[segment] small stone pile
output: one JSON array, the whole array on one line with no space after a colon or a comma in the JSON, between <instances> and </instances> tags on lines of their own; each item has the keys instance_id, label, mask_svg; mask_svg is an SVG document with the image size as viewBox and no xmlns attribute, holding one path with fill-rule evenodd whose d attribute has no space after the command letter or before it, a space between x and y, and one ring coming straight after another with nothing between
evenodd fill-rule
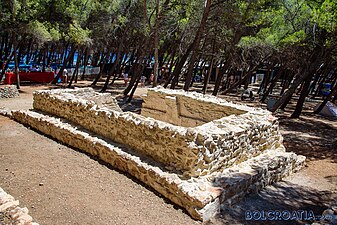
<instances>
[{"instance_id":1,"label":"small stone pile","mask_svg":"<svg viewBox=\"0 0 337 225\"><path fill-rule=\"evenodd\" d=\"M0 187L0 224L5 224L26 225L40 225L37 223L31 221L33 221L32 217L28 215L28 210L26 207L22 208L19 207L19 201L14 199L14 197L8 194L2 189Z\"/></svg>"},{"instance_id":2,"label":"small stone pile","mask_svg":"<svg viewBox=\"0 0 337 225\"><path fill-rule=\"evenodd\" d=\"M18 97L19 95L18 89L17 89L15 85L3 85L5 86L0 86L0 98L11 98Z\"/></svg>"},{"instance_id":3,"label":"small stone pile","mask_svg":"<svg viewBox=\"0 0 337 225\"><path fill-rule=\"evenodd\" d=\"M337 198L331 205L330 207L323 212L319 222L316 222L311 225L327 225L325 224L333 225L337 225Z\"/></svg>"}]
</instances>

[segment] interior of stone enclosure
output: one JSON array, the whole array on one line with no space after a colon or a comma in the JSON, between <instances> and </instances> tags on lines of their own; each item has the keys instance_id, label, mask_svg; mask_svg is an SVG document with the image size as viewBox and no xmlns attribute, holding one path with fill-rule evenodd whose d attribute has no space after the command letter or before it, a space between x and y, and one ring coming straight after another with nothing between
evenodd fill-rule
<instances>
[{"instance_id":1,"label":"interior of stone enclosure","mask_svg":"<svg viewBox=\"0 0 337 225\"><path fill-rule=\"evenodd\" d=\"M74 98L81 99L89 101L92 101L99 108L105 108L120 112L122 112L121 108L119 107L117 103L116 98L112 97L111 94L107 93L100 93L96 92L91 88L82 88L80 89L72 90L70 89L66 91L62 91L60 92L54 91L53 94L56 95L63 96L66 98Z\"/></svg>"},{"instance_id":2,"label":"interior of stone enclosure","mask_svg":"<svg viewBox=\"0 0 337 225\"><path fill-rule=\"evenodd\" d=\"M160 92L156 90L148 90L147 95L143 97L144 101L142 105L141 115L152 118L173 124L178 126L189 127L196 127L215 120L232 115L240 115L248 112L237 108L226 105L217 104L211 101L207 101L196 98L189 96L179 94L179 92L169 91L164 90Z\"/></svg>"}]
</instances>

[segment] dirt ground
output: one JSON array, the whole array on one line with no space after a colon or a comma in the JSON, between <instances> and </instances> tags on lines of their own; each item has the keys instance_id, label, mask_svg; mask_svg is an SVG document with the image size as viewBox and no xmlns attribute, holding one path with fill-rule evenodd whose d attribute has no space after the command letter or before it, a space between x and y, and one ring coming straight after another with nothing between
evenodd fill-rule
<instances>
[{"instance_id":1,"label":"dirt ground","mask_svg":"<svg viewBox=\"0 0 337 225\"><path fill-rule=\"evenodd\" d=\"M180 224L202 224L191 219L183 210L166 200L149 188L132 178L85 154L56 142L5 117L0 116L0 187L20 201L20 206L28 208L32 217L41 224ZM250 196L237 205L230 208L224 208L220 217L213 220L209 224L305 224L310 221L282 221L265 223L261 221L245 221L245 214L246 210L312 210L318 216L337 196L337 121L331 120L310 114L312 103L307 103L303 116L299 119L289 119L289 112L281 112L276 115L280 118L281 130L287 150L307 156L307 165L304 169L269 187L257 194ZM53 86L27 85L21 87L20 97L12 99L0 99L0 108L13 109L27 109L32 108L32 92L38 89L61 88ZM125 104L121 106L137 112L141 94L146 93L146 88L137 89L135 101L131 104ZM109 91L114 94L118 93L124 88L120 85ZM231 100L236 101L237 97L230 96ZM85 82L78 86L86 86Z\"/></svg>"}]
</instances>

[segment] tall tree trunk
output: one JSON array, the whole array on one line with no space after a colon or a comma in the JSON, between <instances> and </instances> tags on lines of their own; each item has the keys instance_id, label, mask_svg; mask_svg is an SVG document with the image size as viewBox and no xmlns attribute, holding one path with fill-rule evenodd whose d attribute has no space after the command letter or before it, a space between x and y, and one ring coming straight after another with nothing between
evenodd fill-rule
<instances>
[{"instance_id":1,"label":"tall tree trunk","mask_svg":"<svg viewBox=\"0 0 337 225\"><path fill-rule=\"evenodd\" d=\"M115 71L120 59L122 43L120 43L118 47L117 53L116 55L116 59L111 70L109 72L103 87L101 90L101 92L105 92L107 90L109 83L109 81L111 77L115 72Z\"/></svg>"},{"instance_id":2,"label":"tall tree trunk","mask_svg":"<svg viewBox=\"0 0 337 225\"><path fill-rule=\"evenodd\" d=\"M208 69L207 74L204 80L204 84L202 90L203 94L206 94L207 90L207 88L209 81L210 78L212 73L214 62L214 57L212 54L209 70Z\"/></svg>"},{"instance_id":3,"label":"tall tree trunk","mask_svg":"<svg viewBox=\"0 0 337 225\"><path fill-rule=\"evenodd\" d=\"M265 101L269 94L270 93L271 93L277 82L282 75L284 70L283 67L280 67L279 71L278 71L276 76L275 76L271 82L270 86L269 87L265 93L264 92L263 96L260 101L263 102Z\"/></svg>"},{"instance_id":4,"label":"tall tree trunk","mask_svg":"<svg viewBox=\"0 0 337 225\"><path fill-rule=\"evenodd\" d=\"M199 47L201 39L202 36L206 27L206 23L209 15L212 0L206 0L206 2L202 17L199 28L198 29L195 36L194 40L191 45L191 56L190 61L188 67L186 79L184 87L185 92L186 91L188 91L191 84L192 79L192 75L195 62L198 53L197 51Z\"/></svg>"},{"instance_id":5,"label":"tall tree trunk","mask_svg":"<svg viewBox=\"0 0 337 225\"><path fill-rule=\"evenodd\" d=\"M89 49L87 48L85 49L84 64L83 62L84 66L83 71L81 76L81 80L84 80L86 67L87 67L89 56Z\"/></svg>"},{"instance_id":6,"label":"tall tree trunk","mask_svg":"<svg viewBox=\"0 0 337 225\"><path fill-rule=\"evenodd\" d=\"M44 51L43 58L42 71L45 72L46 65L46 61L48 49L48 45L46 44Z\"/></svg>"},{"instance_id":7,"label":"tall tree trunk","mask_svg":"<svg viewBox=\"0 0 337 225\"><path fill-rule=\"evenodd\" d=\"M172 75L173 77L172 84L171 82L171 87L169 88L174 89L175 89L175 88L179 81L179 77L182 69L186 61L191 50L189 47L183 56L182 56L176 65Z\"/></svg>"},{"instance_id":8,"label":"tall tree trunk","mask_svg":"<svg viewBox=\"0 0 337 225\"><path fill-rule=\"evenodd\" d=\"M302 87L301 93L296 105L295 109L291 116L291 118L299 118L300 115L302 111L305 100L309 92L310 83L312 78L311 76L308 76L304 82L303 86Z\"/></svg>"},{"instance_id":9,"label":"tall tree trunk","mask_svg":"<svg viewBox=\"0 0 337 225\"><path fill-rule=\"evenodd\" d=\"M229 68L231 66L229 65L230 61L228 60L227 60L220 70L220 71L216 79L214 88L212 94L212 95L216 96L217 95L220 88L221 83L224 75Z\"/></svg>"},{"instance_id":10,"label":"tall tree trunk","mask_svg":"<svg viewBox=\"0 0 337 225\"><path fill-rule=\"evenodd\" d=\"M30 60L32 45L32 39L30 39L28 45L27 53L26 58L26 62L24 63L29 64Z\"/></svg>"},{"instance_id":11,"label":"tall tree trunk","mask_svg":"<svg viewBox=\"0 0 337 225\"><path fill-rule=\"evenodd\" d=\"M250 78L251 74L255 71L259 64L258 64L253 67L249 69L245 75L231 86L221 94L226 94L228 93L235 88L240 85L246 82L246 79Z\"/></svg>"},{"instance_id":12,"label":"tall tree trunk","mask_svg":"<svg viewBox=\"0 0 337 225\"><path fill-rule=\"evenodd\" d=\"M164 88L168 88L167 87L170 83L173 77L173 71L172 73L173 66L177 63L178 59L178 57L175 61L174 57L175 59L175 50L173 54L172 52L172 56L169 69L168 70L168 74L169 74L166 81L165 80Z\"/></svg>"},{"instance_id":13,"label":"tall tree trunk","mask_svg":"<svg viewBox=\"0 0 337 225\"><path fill-rule=\"evenodd\" d=\"M258 94L264 93L270 81L271 73L271 71L274 66L275 65L272 64L268 65L266 74L265 75L258 91Z\"/></svg>"},{"instance_id":14,"label":"tall tree trunk","mask_svg":"<svg viewBox=\"0 0 337 225\"><path fill-rule=\"evenodd\" d=\"M10 42L10 38L11 38L8 33L6 33L5 46L5 50L3 58L4 59L9 58L7 57L11 54L12 50L11 51L12 47L12 43Z\"/></svg>"},{"instance_id":15,"label":"tall tree trunk","mask_svg":"<svg viewBox=\"0 0 337 225\"><path fill-rule=\"evenodd\" d=\"M78 71L80 63L80 60L79 59L81 55L81 51L79 50L77 59L76 64L76 66L71 79L68 85L68 88L70 88L75 78L76 81L78 79L76 78L78 75Z\"/></svg>"},{"instance_id":16,"label":"tall tree trunk","mask_svg":"<svg viewBox=\"0 0 337 225\"><path fill-rule=\"evenodd\" d=\"M138 79L139 82L141 76L144 71L145 66L143 66L142 61L143 60L138 60L141 62L137 62L132 66L131 73L129 73L129 77L131 74L131 79L128 86L126 88L123 92L124 96L127 96L130 92L134 86ZM143 50L141 53L141 57L137 58L139 59L143 59L145 57L145 53Z\"/></svg>"},{"instance_id":17,"label":"tall tree trunk","mask_svg":"<svg viewBox=\"0 0 337 225\"><path fill-rule=\"evenodd\" d=\"M314 98L320 95L320 92L323 86L323 85L326 81L328 75L329 74L326 73L322 74L322 75L318 82L318 86L317 89L316 89L314 94L313 97Z\"/></svg>"},{"instance_id":18,"label":"tall tree trunk","mask_svg":"<svg viewBox=\"0 0 337 225\"><path fill-rule=\"evenodd\" d=\"M290 98L296 90L301 83L314 73L321 61L323 55L328 53L324 52L324 48L319 47L321 46L315 46L317 47L313 50L312 54L309 59L308 62L307 68L306 68L304 73L296 78L293 83L290 87L281 97L273 106L270 111L274 112Z\"/></svg>"},{"instance_id":19,"label":"tall tree trunk","mask_svg":"<svg viewBox=\"0 0 337 225\"><path fill-rule=\"evenodd\" d=\"M159 26L159 0L156 0L156 19L155 23L154 38L155 51L154 54L154 72L153 87L155 87L157 86L157 82L159 73L159 58L158 54L159 42L158 32ZM136 83L136 87L138 84L139 83Z\"/></svg>"},{"instance_id":20,"label":"tall tree trunk","mask_svg":"<svg viewBox=\"0 0 337 225\"><path fill-rule=\"evenodd\" d=\"M280 94L280 95L284 95L283 94L286 89L288 89L289 86L291 82L295 76L294 76L293 72L289 71L291 70L286 70L288 71L285 74L285 78L283 80L281 85L282 87ZM290 72L291 74L291 75L289 74Z\"/></svg>"},{"instance_id":21,"label":"tall tree trunk","mask_svg":"<svg viewBox=\"0 0 337 225\"><path fill-rule=\"evenodd\" d=\"M104 68L106 64L107 59L109 55L111 52L109 49L108 52L103 56L104 58L102 62L101 63L100 68L100 72L96 75L94 80L92 84L90 85L95 86L96 86L97 83L101 77L103 73Z\"/></svg>"},{"instance_id":22,"label":"tall tree trunk","mask_svg":"<svg viewBox=\"0 0 337 225\"><path fill-rule=\"evenodd\" d=\"M70 60L74 54L76 50L75 46L72 46L69 55L68 53L68 57L63 61L63 64L59 71L57 75L51 82L51 84L56 84L58 80L63 74L64 69L65 69L67 64ZM67 51L67 49L64 50Z\"/></svg>"},{"instance_id":23,"label":"tall tree trunk","mask_svg":"<svg viewBox=\"0 0 337 225\"><path fill-rule=\"evenodd\" d=\"M4 76L9 64L12 59L14 55L14 51L12 51L12 52L5 62L5 66L4 66L0 76L0 81L2 80L3 76Z\"/></svg>"},{"instance_id":24,"label":"tall tree trunk","mask_svg":"<svg viewBox=\"0 0 337 225\"><path fill-rule=\"evenodd\" d=\"M0 58L1 60L5 58L2 57L4 57L3 52L3 50L5 46L5 33L1 33L1 37L0 50Z\"/></svg>"},{"instance_id":25,"label":"tall tree trunk","mask_svg":"<svg viewBox=\"0 0 337 225\"><path fill-rule=\"evenodd\" d=\"M12 32L12 39L13 45L14 59L15 67L14 72L16 76L17 80L16 85L17 89L20 89L20 80L18 68L18 64L17 49L18 44L16 39L15 34L16 33Z\"/></svg>"},{"instance_id":26,"label":"tall tree trunk","mask_svg":"<svg viewBox=\"0 0 337 225\"><path fill-rule=\"evenodd\" d=\"M121 52L119 61L118 62L116 65L116 66L113 78L110 84L109 84L111 87L120 75L122 70L123 65L125 62L125 60L123 60L124 56L125 55Z\"/></svg>"},{"instance_id":27,"label":"tall tree trunk","mask_svg":"<svg viewBox=\"0 0 337 225\"><path fill-rule=\"evenodd\" d=\"M135 83L130 94L128 98L127 103L130 103L136 90L138 86L139 80L140 82L141 74L140 72L138 76L137 74L137 78ZM144 69L143 65L142 67L141 65L142 70Z\"/></svg>"},{"instance_id":28,"label":"tall tree trunk","mask_svg":"<svg viewBox=\"0 0 337 225\"><path fill-rule=\"evenodd\" d=\"M320 113L328 101L334 96L333 102L337 97L337 84L336 84L333 89L332 89L330 93L323 101L320 105L314 112L316 114Z\"/></svg>"}]
</instances>

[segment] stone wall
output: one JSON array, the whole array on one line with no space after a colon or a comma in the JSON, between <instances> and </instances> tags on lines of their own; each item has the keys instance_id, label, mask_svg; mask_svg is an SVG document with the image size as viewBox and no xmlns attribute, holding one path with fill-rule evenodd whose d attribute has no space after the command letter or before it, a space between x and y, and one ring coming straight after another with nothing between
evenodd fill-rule
<instances>
[{"instance_id":1,"label":"stone wall","mask_svg":"<svg viewBox=\"0 0 337 225\"><path fill-rule=\"evenodd\" d=\"M179 91L167 89L160 89L157 88L153 89L149 89L146 96L143 97L144 101L141 114L146 117L149 117L176 125L186 127L195 127L211 121L232 115L240 115L246 113L247 108L243 107L238 107L238 105L232 104L222 100L208 96L195 93Z\"/></svg>"},{"instance_id":2,"label":"stone wall","mask_svg":"<svg viewBox=\"0 0 337 225\"><path fill-rule=\"evenodd\" d=\"M140 154L144 154L163 164L166 169L188 176L196 176L205 175L239 163L256 156L268 149L278 149L283 152L282 138L279 132L277 119L268 112L263 110L256 110L246 106L229 103L213 97L206 97L195 94L180 92L170 92L169 96L163 97L165 91L159 89L149 92L148 99L152 94L155 99L151 104L155 102L160 110L161 105L168 107L174 98L178 99L181 115L205 122L221 116L227 116L193 128L183 127L128 112L120 112L95 103L84 95L79 95L77 90L68 90L38 91L34 93L34 109L62 117L82 126L89 130L119 143L125 144ZM165 105L162 101L169 101ZM212 113L206 112L213 109Z\"/></svg>"},{"instance_id":3,"label":"stone wall","mask_svg":"<svg viewBox=\"0 0 337 225\"><path fill-rule=\"evenodd\" d=\"M28 215L29 210L25 207L23 208L19 207L19 201L14 199L14 197L8 194L1 188L0 189L0 224L6 224L27 225L40 225L31 221L33 221L32 217Z\"/></svg>"},{"instance_id":4,"label":"stone wall","mask_svg":"<svg viewBox=\"0 0 337 225\"><path fill-rule=\"evenodd\" d=\"M18 97L19 95L18 89L17 89L15 85L2 85L4 86L0 86L0 98L9 98Z\"/></svg>"},{"instance_id":5,"label":"stone wall","mask_svg":"<svg viewBox=\"0 0 337 225\"><path fill-rule=\"evenodd\" d=\"M183 179L175 173L164 169L157 163L142 155L138 155L130 149L119 146L112 142L77 125L73 124L66 120L44 114L31 111L13 111L13 117L16 120L60 141L61 142L81 150L98 158L118 169L124 171L148 185L173 202L186 209L189 214L195 219L207 221L220 211L221 205L234 204L247 194L257 191L266 186L281 179L285 176L300 169L303 165L305 157L277 149L267 150L258 156L227 169L220 170L212 174L195 178L191 177L187 179Z\"/></svg>"}]
</instances>

